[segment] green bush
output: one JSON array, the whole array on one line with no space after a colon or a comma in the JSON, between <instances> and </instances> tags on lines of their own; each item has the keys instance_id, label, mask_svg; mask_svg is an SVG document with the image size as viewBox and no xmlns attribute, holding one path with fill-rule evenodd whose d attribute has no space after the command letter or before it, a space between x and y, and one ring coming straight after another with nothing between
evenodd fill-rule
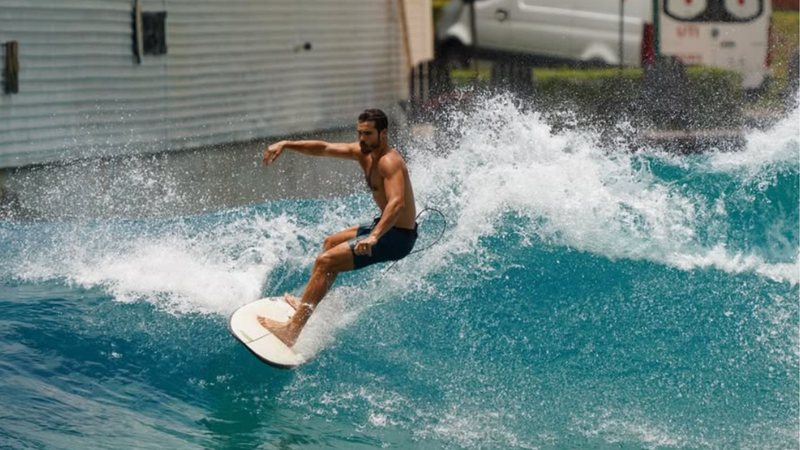
<instances>
[{"instance_id":1,"label":"green bush","mask_svg":"<svg viewBox=\"0 0 800 450\"><path fill-rule=\"evenodd\" d=\"M745 103L741 75L735 72L720 69L701 67L690 67L687 71L688 78L687 95L691 99L688 119L692 128L719 127L723 128L740 126L742 122L742 107Z\"/></svg>"},{"instance_id":2,"label":"green bush","mask_svg":"<svg viewBox=\"0 0 800 450\"><path fill-rule=\"evenodd\" d=\"M588 69L534 69L535 101L538 107L549 111L567 109L575 111L578 115L596 120L613 122L622 117L628 118L635 122L649 121L658 128L701 128L737 126L741 124L741 107L743 100L740 76L734 72L704 67L688 67L684 78L664 86L647 87L644 70L631 68L621 69L610 68ZM678 120L664 121L651 114L653 105L659 101L653 96L662 96L667 90L673 90L673 102L662 106L675 114Z\"/></svg>"},{"instance_id":3,"label":"green bush","mask_svg":"<svg viewBox=\"0 0 800 450\"><path fill-rule=\"evenodd\" d=\"M628 116L637 113L631 109L638 99L643 71L635 69L567 69L534 69L534 101L537 107L548 111L573 110L580 116L585 116L594 120L605 120L614 121L622 115Z\"/></svg>"}]
</instances>

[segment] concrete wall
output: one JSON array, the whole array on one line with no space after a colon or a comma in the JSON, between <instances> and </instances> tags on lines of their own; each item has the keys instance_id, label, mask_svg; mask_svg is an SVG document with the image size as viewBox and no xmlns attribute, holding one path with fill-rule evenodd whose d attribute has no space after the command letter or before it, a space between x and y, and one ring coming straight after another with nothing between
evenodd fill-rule
<instances>
[{"instance_id":1,"label":"concrete wall","mask_svg":"<svg viewBox=\"0 0 800 450\"><path fill-rule=\"evenodd\" d=\"M214 211L279 199L294 198L319 198L343 196L358 193L369 195L363 173L357 163L345 160L308 157L288 150L273 166L266 167L260 164L263 150L268 142L251 141L216 147L155 154L142 154L126 157L88 159L61 164L53 164L0 170L0 219L27 220L90 220L94 218L123 218L170 217ZM298 138L322 139L336 142L354 140L355 117L352 128L294 136Z\"/></svg>"}]
</instances>

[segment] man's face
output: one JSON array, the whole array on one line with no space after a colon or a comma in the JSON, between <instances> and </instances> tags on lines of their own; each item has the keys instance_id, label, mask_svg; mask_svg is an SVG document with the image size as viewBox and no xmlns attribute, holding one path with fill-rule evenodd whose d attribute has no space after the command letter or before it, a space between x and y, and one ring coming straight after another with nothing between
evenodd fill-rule
<instances>
[{"instance_id":1,"label":"man's face","mask_svg":"<svg viewBox=\"0 0 800 450\"><path fill-rule=\"evenodd\" d=\"M357 130L361 153L366 155L379 148L381 143L381 133L378 132L374 125L374 121L366 121L357 123Z\"/></svg>"}]
</instances>

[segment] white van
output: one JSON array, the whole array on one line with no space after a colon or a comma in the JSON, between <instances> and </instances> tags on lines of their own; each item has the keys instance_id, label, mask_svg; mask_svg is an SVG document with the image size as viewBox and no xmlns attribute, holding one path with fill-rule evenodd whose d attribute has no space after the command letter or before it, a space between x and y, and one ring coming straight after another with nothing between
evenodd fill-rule
<instances>
[{"instance_id":1,"label":"white van","mask_svg":"<svg viewBox=\"0 0 800 450\"><path fill-rule=\"evenodd\" d=\"M613 65L640 66L653 61L656 44L651 0L474 0L478 56L494 58L501 56L523 57L535 64L586 63ZM735 70L743 75L743 88L756 88L761 86L769 72L769 45L771 0L659 0L658 24L660 53L666 56L674 56L687 64L698 64ZM450 0L437 26L437 44L441 56L463 60L473 42L469 6L462 0Z\"/></svg>"}]
</instances>

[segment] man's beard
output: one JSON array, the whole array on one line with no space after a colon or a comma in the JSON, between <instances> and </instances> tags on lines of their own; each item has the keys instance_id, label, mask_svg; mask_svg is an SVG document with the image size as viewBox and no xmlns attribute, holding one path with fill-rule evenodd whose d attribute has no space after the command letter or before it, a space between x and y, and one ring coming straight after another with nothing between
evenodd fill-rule
<instances>
[{"instance_id":1,"label":"man's beard","mask_svg":"<svg viewBox=\"0 0 800 450\"><path fill-rule=\"evenodd\" d=\"M380 144L375 144L371 146L368 144L364 143L360 143L360 149L362 153L362 154L367 155L378 148Z\"/></svg>"}]
</instances>

